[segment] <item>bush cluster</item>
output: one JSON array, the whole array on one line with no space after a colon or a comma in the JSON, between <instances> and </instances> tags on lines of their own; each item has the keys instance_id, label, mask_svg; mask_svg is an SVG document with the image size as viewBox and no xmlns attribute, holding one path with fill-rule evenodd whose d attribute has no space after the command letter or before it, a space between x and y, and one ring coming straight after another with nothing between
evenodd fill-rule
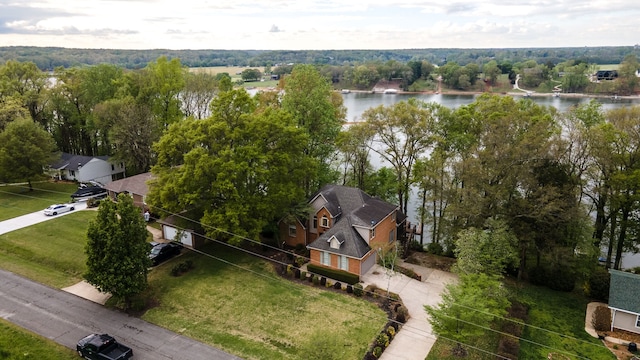
<instances>
[{"instance_id":1,"label":"bush cluster","mask_svg":"<svg viewBox=\"0 0 640 360\"><path fill-rule=\"evenodd\" d=\"M400 323L403 324L405 323L409 314L407 309L403 306L401 305L402 306L398 306L396 310L396 316L395 320Z\"/></svg>"},{"instance_id":2,"label":"bush cluster","mask_svg":"<svg viewBox=\"0 0 640 360\"><path fill-rule=\"evenodd\" d=\"M308 264L307 267L308 271L339 281L352 285L359 282L359 276L345 271L327 268L313 264Z\"/></svg>"},{"instance_id":3,"label":"bush cluster","mask_svg":"<svg viewBox=\"0 0 640 360\"><path fill-rule=\"evenodd\" d=\"M443 255L444 251L444 249L443 247L440 243L436 243L432 242L427 245L427 252L436 255Z\"/></svg>"},{"instance_id":4,"label":"bush cluster","mask_svg":"<svg viewBox=\"0 0 640 360\"><path fill-rule=\"evenodd\" d=\"M607 302L609 297L610 278L610 274L605 268L601 267L597 267L590 277L588 283L588 290L587 295L594 299L601 300Z\"/></svg>"},{"instance_id":5,"label":"bush cluster","mask_svg":"<svg viewBox=\"0 0 640 360\"><path fill-rule=\"evenodd\" d=\"M358 297L361 297L363 294L363 287L360 283L356 283L358 284L353 285L353 294Z\"/></svg>"},{"instance_id":6,"label":"bush cluster","mask_svg":"<svg viewBox=\"0 0 640 360\"><path fill-rule=\"evenodd\" d=\"M190 259L185 261L177 264L171 269L171 275L176 277L188 271L193 268L193 263Z\"/></svg>"},{"instance_id":7,"label":"bush cluster","mask_svg":"<svg viewBox=\"0 0 640 360\"><path fill-rule=\"evenodd\" d=\"M593 326L596 331L606 331L610 330L611 324L611 310L606 306L599 305L601 306L597 306L593 314L592 323Z\"/></svg>"},{"instance_id":8,"label":"bush cluster","mask_svg":"<svg viewBox=\"0 0 640 360\"><path fill-rule=\"evenodd\" d=\"M530 269L528 274L530 282L535 285L547 286L551 289L559 291L570 292L575 288L576 278L575 273L569 268L560 266L550 270L542 266L537 266Z\"/></svg>"}]
</instances>

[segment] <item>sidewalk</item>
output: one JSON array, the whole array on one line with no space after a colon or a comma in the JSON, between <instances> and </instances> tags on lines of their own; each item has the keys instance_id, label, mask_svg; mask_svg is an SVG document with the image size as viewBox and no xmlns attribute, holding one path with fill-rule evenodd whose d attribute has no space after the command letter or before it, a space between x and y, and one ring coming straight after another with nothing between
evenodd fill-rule
<instances>
[{"instance_id":1,"label":"sidewalk","mask_svg":"<svg viewBox=\"0 0 640 360\"><path fill-rule=\"evenodd\" d=\"M379 359L384 360L423 360L428 354L437 337L433 334L423 305L435 305L439 303L446 284L457 281L457 277L453 274L439 270L427 268L411 264L401 263L402 266L409 267L422 276L422 281L415 280L396 272L391 278L386 276L385 269L376 264L367 274L361 277L365 287L370 284L375 284L378 288L387 289L388 285L390 291L398 294L409 311L410 318L400 330Z\"/></svg>"}]
</instances>

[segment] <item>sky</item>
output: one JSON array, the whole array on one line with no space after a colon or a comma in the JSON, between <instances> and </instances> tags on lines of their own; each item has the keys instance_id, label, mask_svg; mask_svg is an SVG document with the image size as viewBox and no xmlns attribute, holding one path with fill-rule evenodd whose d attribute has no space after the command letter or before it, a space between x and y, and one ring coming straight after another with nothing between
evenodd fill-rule
<instances>
[{"instance_id":1,"label":"sky","mask_svg":"<svg viewBox=\"0 0 640 360\"><path fill-rule=\"evenodd\" d=\"M191 49L282 50L455 48L515 48L538 47L630 46L640 43L640 32L637 25L640 18L640 1L634 0L180 0L0 0L0 46L51 46L72 48L147 49Z\"/></svg>"}]
</instances>

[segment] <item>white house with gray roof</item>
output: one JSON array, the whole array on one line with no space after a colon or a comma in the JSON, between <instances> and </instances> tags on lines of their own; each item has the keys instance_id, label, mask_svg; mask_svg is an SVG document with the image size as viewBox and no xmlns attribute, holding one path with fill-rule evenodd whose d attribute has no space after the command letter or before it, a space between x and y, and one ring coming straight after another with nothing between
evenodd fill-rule
<instances>
[{"instance_id":1,"label":"white house with gray roof","mask_svg":"<svg viewBox=\"0 0 640 360\"><path fill-rule=\"evenodd\" d=\"M75 155L67 153L62 153L60 160L57 161L49 166L49 171L52 177L58 180L69 180L83 182L95 181L102 184L106 184L112 181L124 178L125 174L125 167L122 162L116 163L109 162L109 156L93 156Z\"/></svg>"},{"instance_id":2,"label":"white house with gray roof","mask_svg":"<svg viewBox=\"0 0 640 360\"><path fill-rule=\"evenodd\" d=\"M611 269L609 271L611 275L609 294L609 301L608 305L612 312L612 318L611 329L616 328L636 333L640 333L640 275Z\"/></svg>"}]
</instances>

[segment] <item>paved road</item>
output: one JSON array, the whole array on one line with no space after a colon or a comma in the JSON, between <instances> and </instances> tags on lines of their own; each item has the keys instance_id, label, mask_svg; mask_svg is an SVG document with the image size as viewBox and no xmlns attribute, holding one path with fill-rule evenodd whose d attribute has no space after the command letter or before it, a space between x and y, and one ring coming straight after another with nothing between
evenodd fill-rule
<instances>
[{"instance_id":1,"label":"paved road","mask_svg":"<svg viewBox=\"0 0 640 360\"><path fill-rule=\"evenodd\" d=\"M71 294L42 285L0 269L0 316L15 324L70 348L74 349L78 339L90 333L108 333L134 350L135 360L155 360L170 359L181 360L235 360L239 358L191 339L125 314L107 309L102 306Z\"/></svg>"},{"instance_id":2,"label":"paved road","mask_svg":"<svg viewBox=\"0 0 640 360\"><path fill-rule=\"evenodd\" d=\"M62 216L65 216L73 212L86 209L86 202L77 202L72 204L76 210L69 212L65 213L54 216L48 216L44 215L44 208L40 211L35 212L0 222L0 235L16 230L49 220Z\"/></svg>"}]
</instances>

